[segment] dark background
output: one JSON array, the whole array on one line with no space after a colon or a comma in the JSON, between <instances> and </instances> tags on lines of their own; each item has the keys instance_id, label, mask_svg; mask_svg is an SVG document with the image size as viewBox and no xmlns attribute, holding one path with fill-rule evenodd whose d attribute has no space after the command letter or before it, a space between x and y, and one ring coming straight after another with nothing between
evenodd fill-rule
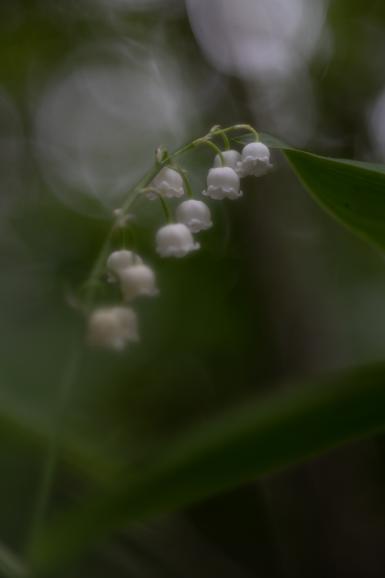
<instances>
[{"instance_id":1,"label":"dark background","mask_svg":"<svg viewBox=\"0 0 385 578\"><path fill-rule=\"evenodd\" d=\"M153 162L153 150L161 143L172 149L205 133L214 124L248 123L293 145L332 156L382 162L385 154L385 3L371 0L225 0L153 1L107 0L72 2L3 0L0 7L0 380L3 421L0 430L0 541L20 552L24 547L39 481L43 452L30 448L5 426L9 415L36 422L44 432L58 411L58 388L73 348L83 348L84 319L67 302L86 278L110 225L112 209L118 206L131 186ZM120 355L85 349L62 433L85 441L136 467L180 434L242 402L284 387L286 382L335 370L385 358L385 270L383 256L343 229L313 203L279 154L274 152L274 172L257 180L246 180L241 201L212 204L215 228L201 235L202 251L182 260L161 260L154 252L154 233L164 220L157 204L138 204L135 230L141 255L155 268L161 293L156 300L141 301L135 306L139 316L141 342ZM141 578L231 578L383 577L385 570L384 439L380 438L347 446L172 516L123 532L59 576L105 576ZM62 463L56 479L52 510L77 499L88 485L76 469ZM199 194L213 157L209 150L185 157L195 191Z\"/></svg>"}]
</instances>

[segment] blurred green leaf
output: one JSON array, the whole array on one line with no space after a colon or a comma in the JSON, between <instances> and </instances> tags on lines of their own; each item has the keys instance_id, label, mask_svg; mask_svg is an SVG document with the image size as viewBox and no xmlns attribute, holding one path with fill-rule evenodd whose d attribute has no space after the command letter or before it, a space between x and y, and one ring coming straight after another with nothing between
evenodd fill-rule
<instances>
[{"instance_id":1,"label":"blurred green leaf","mask_svg":"<svg viewBox=\"0 0 385 578\"><path fill-rule=\"evenodd\" d=\"M60 458L81 473L96 482L108 482L110 478L116 474L121 466L110 454L108 456L104 453L90 441L84 439L75 433L62 430L55 433L54 422L43 413L29 407L25 407L1 391L0 398L0 439L11 438L21 444L42 452L42 456L47 450L47 442L54 435L58 436L58 447Z\"/></svg>"},{"instance_id":2,"label":"blurred green leaf","mask_svg":"<svg viewBox=\"0 0 385 578\"><path fill-rule=\"evenodd\" d=\"M146 520L152 516L171 511L253 480L259 476L301 461L349 440L375 433L385 428L385 363L339 374L316 383L304 384L297 388L291 388L264 400L257 400L192 433L169 448L135 480L130 476L124 474L113 492L61 517L32 547L31 554L33 565L50 576L51 571L112 532L130 523Z\"/></svg>"}]
</instances>

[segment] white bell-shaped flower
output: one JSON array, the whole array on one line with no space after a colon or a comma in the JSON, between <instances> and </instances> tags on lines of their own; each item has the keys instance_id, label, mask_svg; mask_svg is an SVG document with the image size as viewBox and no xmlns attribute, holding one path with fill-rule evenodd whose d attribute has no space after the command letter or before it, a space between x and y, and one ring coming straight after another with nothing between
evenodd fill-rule
<instances>
[{"instance_id":1,"label":"white bell-shaped flower","mask_svg":"<svg viewBox=\"0 0 385 578\"><path fill-rule=\"evenodd\" d=\"M150 190L147 194L147 198L152 200L157 198L157 193L163 197L168 198L181 198L184 194L184 184L182 176L178 171L166 166L162 168L150 184L150 189L155 189L155 191Z\"/></svg>"},{"instance_id":2,"label":"white bell-shaped flower","mask_svg":"<svg viewBox=\"0 0 385 578\"><path fill-rule=\"evenodd\" d=\"M109 274L108 279L111 282L119 280L121 272L130 267L134 265L142 264L142 259L135 252L128 250L118 250L111 253L107 260L106 266Z\"/></svg>"},{"instance_id":3,"label":"white bell-shaped flower","mask_svg":"<svg viewBox=\"0 0 385 578\"><path fill-rule=\"evenodd\" d=\"M239 175L243 177L250 175L261 176L267 173L272 167L270 160L270 151L268 147L261 142L253 142L248 144L242 149L242 160L238 163L237 168Z\"/></svg>"},{"instance_id":4,"label":"white bell-shaped flower","mask_svg":"<svg viewBox=\"0 0 385 578\"><path fill-rule=\"evenodd\" d=\"M189 199L179 205L176 210L176 218L179 223L182 223L187 226L192 233L196 233L202 230L209 229L212 225L211 215L209 207L206 204L199 200Z\"/></svg>"},{"instance_id":5,"label":"white bell-shaped flower","mask_svg":"<svg viewBox=\"0 0 385 578\"><path fill-rule=\"evenodd\" d=\"M136 313L131 308L120 306L111 306L107 307L102 307L95 310L90 314L88 321L88 340L91 345L108 349L119 351L123 350L128 342L137 342L139 339Z\"/></svg>"},{"instance_id":6,"label":"white bell-shaped flower","mask_svg":"<svg viewBox=\"0 0 385 578\"><path fill-rule=\"evenodd\" d=\"M159 255L163 257L183 257L189 253L200 248L200 244L194 241L193 237L190 230L185 224L179 223L169 224L162 227L157 231L156 238L156 249Z\"/></svg>"},{"instance_id":7,"label":"white bell-shaped flower","mask_svg":"<svg viewBox=\"0 0 385 578\"><path fill-rule=\"evenodd\" d=\"M129 301L138 296L155 296L159 292L156 286L155 274L151 268L143 264L139 264L130 267L124 270L120 274L120 285L124 300Z\"/></svg>"},{"instance_id":8,"label":"white bell-shaped flower","mask_svg":"<svg viewBox=\"0 0 385 578\"><path fill-rule=\"evenodd\" d=\"M213 166L216 168L220 167L225 166L229 167L237 171L238 164L241 160L241 155L238 151L234 150L226 150L222 151L223 163L221 158L219 154L215 156Z\"/></svg>"},{"instance_id":9,"label":"white bell-shaped flower","mask_svg":"<svg viewBox=\"0 0 385 578\"><path fill-rule=\"evenodd\" d=\"M207 178L207 188L202 194L217 200L221 200L225 198L234 199L238 198L243 195L240 189L240 179L237 173L231 167L219 167L210 169Z\"/></svg>"}]
</instances>

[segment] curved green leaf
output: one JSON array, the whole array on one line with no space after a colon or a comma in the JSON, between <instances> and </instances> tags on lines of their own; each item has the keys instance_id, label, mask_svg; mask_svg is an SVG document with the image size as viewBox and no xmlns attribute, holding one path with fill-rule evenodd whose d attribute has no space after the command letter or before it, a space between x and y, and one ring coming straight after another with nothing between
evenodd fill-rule
<instances>
[{"instance_id":1,"label":"curved green leaf","mask_svg":"<svg viewBox=\"0 0 385 578\"><path fill-rule=\"evenodd\" d=\"M23 407L4 392L0 392L0 439L11 439L18 442L22 446L33 448L38 452L46 451L47 444L54 434L52 421L48 416L29 407ZM99 448L89 441L83 439L78 435L63 429L58 434L58 449L61 459L96 482L109 481L121 467L121 463L110 455L101 452Z\"/></svg>"},{"instance_id":2,"label":"curved green leaf","mask_svg":"<svg viewBox=\"0 0 385 578\"><path fill-rule=\"evenodd\" d=\"M343 224L351 229L370 242L385 250L385 166L353 161L333 159L278 145L283 151L290 164L301 181L318 203Z\"/></svg>"},{"instance_id":3,"label":"curved green leaf","mask_svg":"<svg viewBox=\"0 0 385 578\"><path fill-rule=\"evenodd\" d=\"M293 389L239 409L189 435L167 450L134 482L131 476L123 477L114 492L64 516L33 545L31 553L33 565L52 576L52 569L101 539L107 534L129 523L142 521L152 516L177 509L219 492L224 491L290 464L296 463L351 439L375 433L385 428L385 364L342 373L331 379Z\"/></svg>"},{"instance_id":4,"label":"curved green leaf","mask_svg":"<svg viewBox=\"0 0 385 578\"><path fill-rule=\"evenodd\" d=\"M262 141L271 148L281 150L299 179L310 194L329 214L358 235L383 250L385 246L385 165L352 160L331 158L296 149L271 135L261 134ZM243 135L239 140L243 144L250 141L250 135Z\"/></svg>"}]
</instances>

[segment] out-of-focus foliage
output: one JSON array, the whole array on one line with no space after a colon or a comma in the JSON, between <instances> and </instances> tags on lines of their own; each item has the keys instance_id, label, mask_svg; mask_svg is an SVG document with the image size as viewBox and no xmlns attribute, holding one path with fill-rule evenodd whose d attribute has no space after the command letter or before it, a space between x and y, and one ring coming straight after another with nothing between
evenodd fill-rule
<instances>
[{"instance_id":1,"label":"out-of-focus foliage","mask_svg":"<svg viewBox=\"0 0 385 578\"><path fill-rule=\"evenodd\" d=\"M153 162L154 147L162 144L172 149L215 125L245 121L289 144L330 157L384 163L385 11L383 1L339 0L211 0L94 1L6 0L0 5L0 403L0 566L5 575L20 574L28 556L47 450L54 439L58 447L52 490L41 524L46 531L66 512L84 512L96 496L105 506L109 538L67 566L50 557L50 577L127 576L134 578L263 577L267 578L345 576L382 578L384 571L384 438L351 444L322 457L263 478L173 514L132 527L113 489L132 475L131 484L172 448L209 430L214 438L232 429L226 418L252 403L249 414L261 425L270 402L261 400L268 393L293 417L293 431L301 426L302 455L371 428L370 415L382 418L382 376L376 373L375 385L360 372L354 379L355 403L341 396L337 414L318 413L317 402L333 394L319 374L385 359L385 273L383 255L346 231L313 203L278 150L274 155L275 170L264 178L244 181L244 197L237 203L212 204L215 227L200 236L203 250L180 262L162 260L154 253L154 233L164 220L160 207L143 201L136 208L135 234L139 252L157 273L160 295L156 300L138 302L141 342L120 356L84 348L84 318L72 306L110 227L112 209L119 205L130 187ZM327 192L329 207L353 190L340 186L311 156L289 153L306 184L319 196ZM198 195L213 157L208 149L183 159ZM367 225L363 195L371 202L370 226L381 217L381 194L356 189L361 230ZM223 441L222 465L234 464L242 454L256 473L262 471L255 446L243 454ZM178 490L166 478L162 489L154 480L149 492L152 502ZM292 438L281 429L273 445L284 463ZM63 552L75 549L77 516L59 544ZM302 377L295 405L284 405L287 382ZM76 378L66 403L62 395L76 352ZM206 466L199 442L182 458ZM314 403L314 421L301 413L300 399ZM80 549L93 529L82 519ZM119 247L122 239L116 234L112 246ZM116 298L110 286L104 299ZM376 241L384 233L376 224ZM383 177L373 173L367 184ZM344 165L350 176L358 169Z\"/></svg>"},{"instance_id":2,"label":"out-of-focus foliage","mask_svg":"<svg viewBox=\"0 0 385 578\"><path fill-rule=\"evenodd\" d=\"M97 543L111 531L133 522L142 521L164 512L168 512L254 479L258 476L300 461L355 437L377 433L385 428L384 406L385 400L384 378L385 368L383 364L336 376L328 383L324 381L309 389L302 387L285 394L225 414L223 418L195 431L166 450L144 469L144 473L133 479L132 472L122 472L117 485L109 496L102 499L98 496L89 503L66 515L33 546L32 554L33 564L45 572L54 570L93 543Z\"/></svg>"}]
</instances>

